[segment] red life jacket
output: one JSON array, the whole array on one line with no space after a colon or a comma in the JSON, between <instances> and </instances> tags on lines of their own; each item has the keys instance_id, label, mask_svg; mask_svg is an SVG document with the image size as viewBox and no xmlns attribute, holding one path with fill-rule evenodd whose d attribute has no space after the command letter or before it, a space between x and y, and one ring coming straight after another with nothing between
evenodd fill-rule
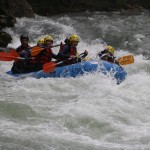
<instances>
[{"instance_id":1,"label":"red life jacket","mask_svg":"<svg viewBox=\"0 0 150 150\"><path fill-rule=\"evenodd\" d=\"M76 48L74 48L69 45L69 55L76 55L77 53L77 52ZM60 46L59 53L61 53L65 45L68 45L66 44L61 43Z\"/></svg>"},{"instance_id":2,"label":"red life jacket","mask_svg":"<svg viewBox=\"0 0 150 150\"><path fill-rule=\"evenodd\" d=\"M35 56L36 57L30 57L30 63L33 64L37 64L38 60L39 59Z\"/></svg>"},{"instance_id":3,"label":"red life jacket","mask_svg":"<svg viewBox=\"0 0 150 150\"><path fill-rule=\"evenodd\" d=\"M67 54L72 55L76 55L77 53L77 52L76 48L71 47L71 45L61 43L60 46L60 50L59 48L58 56L63 50L64 46L68 45L68 50L69 48L68 52L70 52ZM58 58L56 62L59 62L65 60L65 59L60 57L59 60ZM68 61L66 62L64 63L66 64L71 64L72 61Z\"/></svg>"},{"instance_id":4,"label":"red life jacket","mask_svg":"<svg viewBox=\"0 0 150 150\"><path fill-rule=\"evenodd\" d=\"M49 48L48 48L44 50L36 57L38 58L36 58L39 63L44 64L51 61L52 59L52 50Z\"/></svg>"},{"instance_id":5,"label":"red life jacket","mask_svg":"<svg viewBox=\"0 0 150 150\"><path fill-rule=\"evenodd\" d=\"M76 47L70 47L70 54L68 55L75 55L76 57L77 51Z\"/></svg>"}]
</instances>

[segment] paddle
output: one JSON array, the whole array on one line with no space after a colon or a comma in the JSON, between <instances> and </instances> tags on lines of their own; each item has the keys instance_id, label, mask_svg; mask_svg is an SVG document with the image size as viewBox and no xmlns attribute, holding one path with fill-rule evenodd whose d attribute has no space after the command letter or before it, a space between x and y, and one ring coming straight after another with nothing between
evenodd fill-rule
<instances>
[{"instance_id":1,"label":"paddle","mask_svg":"<svg viewBox=\"0 0 150 150\"><path fill-rule=\"evenodd\" d=\"M11 61L21 59L26 59L22 57L18 57L19 55L17 57L16 53L15 56L12 51L12 53L10 52L11 53L5 52L0 52L0 61Z\"/></svg>"},{"instance_id":2,"label":"paddle","mask_svg":"<svg viewBox=\"0 0 150 150\"><path fill-rule=\"evenodd\" d=\"M132 55L126 55L128 56L124 56L122 57L117 59L117 61L118 61L120 65L126 65L134 63L134 56Z\"/></svg>"},{"instance_id":3,"label":"paddle","mask_svg":"<svg viewBox=\"0 0 150 150\"><path fill-rule=\"evenodd\" d=\"M54 71L57 66L64 63L65 62L69 60L72 60L74 58L70 58L68 59L57 63L53 62L50 62L43 65L43 69L44 73L46 73Z\"/></svg>"},{"instance_id":4,"label":"paddle","mask_svg":"<svg viewBox=\"0 0 150 150\"><path fill-rule=\"evenodd\" d=\"M68 59L57 63L53 62L50 62L43 65L43 72L46 73L54 71L57 66L64 63L65 62L69 61L67 60L72 60L75 58L70 58ZM81 58L85 56L85 53L81 53L78 57L77 55L77 58Z\"/></svg>"},{"instance_id":5,"label":"paddle","mask_svg":"<svg viewBox=\"0 0 150 150\"><path fill-rule=\"evenodd\" d=\"M7 47L7 48L0 47L1 52L4 52L8 54L10 53L15 56L18 57L19 56L15 49L13 48L11 48Z\"/></svg>"},{"instance_id":6,"label":"paddle","mask_svg":"<svg viewBox=\"0 0 150 150\"><path fill-rule=\"evenodd\" d=\"M13 56L18 57L19 57L18 51L17 53L15 49L10 49L9 53Z\"/></svg>"},{"instance_id":7,"label":"paddle","mask_svg":"<svg viewBox=\"0 0 150 150\"><path fill-rule=\"evenodd\" d=\"M0 48L0 52L7 52L5 51L9 52L11 50L9 49L13 49L14 48L5 47L7 48L1 47Z\"/></svg>"},{"instance_id":8,"label":"paddle","mask_svg":"<svg viewBox=\"0 0 150 150\"><path fill-rule=\"evenodd\" d=\"M54 71L57 66L63 62L56 63L54 62L50 62L43 65L43 72L46 73Z\"/></svg>"},{"instance_id":9,"label":"paddle","mask_svg":"<svg viewBox=\"0 0 150 150\"><path fill-rule=\"evenodd\" d=\"M40 47L38 46L34 46L31 50L31 56L37 56L41 51L45 49L45 48ZM55 45L50 48L56 47L61 45L59 44L60 45Z\"/></svg>"}]
</instances>

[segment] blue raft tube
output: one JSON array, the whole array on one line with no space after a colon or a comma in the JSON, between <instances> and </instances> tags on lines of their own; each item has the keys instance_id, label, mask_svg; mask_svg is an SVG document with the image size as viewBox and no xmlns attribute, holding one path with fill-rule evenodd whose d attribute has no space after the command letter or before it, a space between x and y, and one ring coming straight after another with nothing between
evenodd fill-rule
<instances>
[{"instance_id":1,"label":"blue raft tube","mask_svg":"<svg viewBox=\"0 0 150 150\"><path fill-rule=\"evenodd\" d=\"M113 75L111 76L116 79L118 85L119 84L125 80L127 73L122 67L116 64L111 63L101 60L102 61L95 60L91 60L89 61L85 61L78 63L66 66L60 67L56 67L54 71L53 72L45 73L42 70L40 71L30 73L12 74L11 70L6 73L8 74L15 77L27 76L31 76L37 78L37 79L42 78L62 78L75 77L83 75L89 73L97 72L105 74L105 75L109 74Z\"/></svg>"}]
</instances>

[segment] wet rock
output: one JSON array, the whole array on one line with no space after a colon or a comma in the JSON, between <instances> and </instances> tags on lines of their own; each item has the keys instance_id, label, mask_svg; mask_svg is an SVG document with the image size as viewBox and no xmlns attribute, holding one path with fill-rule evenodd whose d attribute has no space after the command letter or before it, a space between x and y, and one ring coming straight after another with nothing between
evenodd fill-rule
<instances>
[{"instance_id":1,"label":"wet rock","mask_svg":"<svg viewBox=\"0 0 150 150\"><path fill-rule=\"evenodd\" d=\"M28 18L34 17L34 12L30 4L25 0L0 0L0 47L5 47L10 43L12 38L11 37L10 35L4 32L2 32L2 29L6 27L13 27L16 21L15 17L30 17Z\"/></svg>"},{"instance_id":2,"label":"wet rock","mask_svg":"<svg viewBox=\"0 0 150 150\"><path fill-rule=\"evenodd\" d=\"M30 3L34 10L36 14L43 15L43 16L57 14L71 12L79 12L89 10L99 10L108 9L107 4L105 1L99 0L79 0L54 0L48 1L50 0L38 1L38 2L35 0L28 0L29 4Z\"/></svg>"},{"instance_id":3,"label":"wet rock","mask_svg":"<svg viewBox=\"0 0 150 150\"><path fill-rule=\"evenodd\" d=\"M32 8L30 4L25 0L0 0L0 15L3 15L15 17L34 17L34 13Z\"/></svg>"},{"instance_id":4,"label":"wet rock","mask_svg":"<svg viewBox=\"0 0 150 150\"><path fill-rule=\"evenodd\" d=\"M0 47L7 47L7 46L11 41L12 40L11 36L7 33L2 31L3 28L8 27L13 27L15 22L16 22L16 19L15 18L10 16L0 15Z\"/></svg>"},{"instance_id":5,"label":"wet rock","mask_svg":"<svg viewBox=\"0 0 150 150\"><path fill-rule=\"evenodd\" d=\"M150 4L150 1L146 0L107 0L46 0L42 1L32 0L28 0L36 14L42 15L44 16L48 15L46 16L57 14L72 12L90 11L114 11L127 10L142 11L144 7L149 8Z\"/></svg>"},{"instance_id":6,"label":"wet rock","mask_svg":"<svg viewBox=\"0 0 150 150\"><path fill-rule=\"evenodd\" d=\"M10 35L8 33L1 31L0 32L0 47L7 47L8 43L10 43L12 39Z\"/></svg>"},{"instance_id":7,"label":"wet rock","mask_svg":"<svg viewBox=\"0 0 150 150\"><path fill-rule=\"evenodd\" d=\"M14 17L2 15L0 15L0 27L1 29L5 27L13 27L14 25L15 22L16 24L16 18Z\"/></svg>"}]
</instances>

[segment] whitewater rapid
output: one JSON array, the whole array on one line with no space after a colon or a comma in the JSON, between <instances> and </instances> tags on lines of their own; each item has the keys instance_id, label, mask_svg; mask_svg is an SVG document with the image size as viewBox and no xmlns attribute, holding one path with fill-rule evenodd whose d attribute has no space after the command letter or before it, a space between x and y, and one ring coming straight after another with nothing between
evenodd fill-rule
<instances>
[{"instance_id":1,"label":"whitewater rapid","mask_svg":"<svg viewBox=\"0 0 150 150\"><path fill-rule=\"evenodd\" d=\"M89 53L89 57L95 58L97 53L102 50L107 45L113 45L116 49L115 54L117 58L130 54L134 55L135 60L134 64L123 66L128 74L126 80L119 85L109 76L97 73L89 74L75 78L58 78L36 79L31 77L23 78L13 78L4 72L10 70L13 62L0 62L0 150L48 150L101 150L146 150L150 149L150 96L149 92L150 86L150 71L149 48L150 44L148 42L149 36L148 32L149 28L148 12L136 15L125 15L105 13L92 13L86 12L82 13L55 16L50 18L38 16L34 19L22 18L17 20L14 28L8 28L5 30L12 35L13 40L9 47L16 48L20 43L19 38L20 34L25 33L29 34L31 47L36 44L38 38L51 34L54 38L54 44L58 44L71 34L76 33L79 35L81 40L78 46L79 53L86 49ZM54 53L58 53L58 48L53 48Z\"/></svg>"}]
</instances>

